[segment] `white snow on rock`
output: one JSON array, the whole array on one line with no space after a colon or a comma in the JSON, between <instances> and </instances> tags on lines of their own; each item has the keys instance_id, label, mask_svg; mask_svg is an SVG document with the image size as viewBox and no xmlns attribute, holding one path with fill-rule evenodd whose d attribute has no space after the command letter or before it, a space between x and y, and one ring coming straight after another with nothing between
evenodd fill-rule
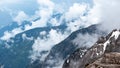
<instances>
[{"instance_id":1,"label":"white snow on rock","mask_svg":"<svg viewBox=\"0 0 120 68\"><path fill-rule=\"evenodd\" d=\"M115 36L115 40L119 37L120 33L120 31L114 31L111 36L111 37Z\"/></svg>"},{"instance_id":2,"label":"white snow on rock","mask_svg":"<svg viewBox=\"0 0 120 68\"><path fill-rule=\"evenodd\" d=\"M103 53L105 51L107 46L110 42L108 39L103 45Z\"/></svg>"},{"instance_id":3,"label":"white snow on rock","mask_svg":"<svg viewBox=\"0 0 120 68\"><path fill-rule=\"evenodd\" d=\"M114 37L116 41L120 34L120 31L119 30L115 30L117 31L114 31L107 41L103 44L103 53L105 51L108 44L110 44L110 38L113 37Z\"/></svg>"}]
</instances>

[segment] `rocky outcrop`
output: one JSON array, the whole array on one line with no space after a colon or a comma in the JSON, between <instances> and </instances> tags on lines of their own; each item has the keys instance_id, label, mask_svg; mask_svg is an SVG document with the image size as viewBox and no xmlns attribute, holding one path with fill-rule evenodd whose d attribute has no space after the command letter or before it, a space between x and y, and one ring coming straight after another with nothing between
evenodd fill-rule
<instances>
[{"instance_id":1,"label":"rocky outcrop","mask_svg":"<svg viewBox=\"0 0 120 68\"><path fill-rule=\"evenodd\" d=\"M120 53L114 52L110 53L108 53L104 54L104 56L97 60L91 64L90 63L87 67L86 65L86 68L120 68Z\"/></svg>"},{"instance_id":2,"label":"rocky outcrop","mask_svg":"<svg viewBox=\"0 0 120 68\"><path fill-rule=\"evenodd\" d=\"M103 37L99 38L97 42L90 48L88 49L84 52L81 52L84 54L78 53L77 55L73 53L72 56L74 56L72 59L70 55L66 60L63 65L63 68L102 68L100 67L105 68L111 68L109 67L114 68L120 68L119 66L120 64L119 65L120 58L119 60L120 54L119 55L120 51L120 31L118 30L113 30L112 32L105 37ZM79 54L79 59L78 57L76 58L74 57L78 56ZM81 50L81 48L77 49L80 50Z\"/></svg>"}]
</instances>

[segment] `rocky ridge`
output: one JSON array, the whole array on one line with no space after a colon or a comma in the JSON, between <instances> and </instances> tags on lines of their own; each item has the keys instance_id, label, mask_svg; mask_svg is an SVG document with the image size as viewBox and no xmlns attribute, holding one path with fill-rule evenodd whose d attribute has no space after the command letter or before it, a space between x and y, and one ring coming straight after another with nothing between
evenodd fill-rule
<instances>
[{"instance_id":1,"label":"rocky ridge","mask_svg":"<svg viewBox=\"0 0 120 68\"><path fill-rule=\"evenodd\" d=\"M63 65L63 68L120 68L120 57L119 59L120 55L120 30L114 29L116 30L114 30L109 34L105 37L100 37L96 43L90 48L86 50L84 50L81 48L80 48L77 50L67 58Z\"/></svg>"}]
</instances>

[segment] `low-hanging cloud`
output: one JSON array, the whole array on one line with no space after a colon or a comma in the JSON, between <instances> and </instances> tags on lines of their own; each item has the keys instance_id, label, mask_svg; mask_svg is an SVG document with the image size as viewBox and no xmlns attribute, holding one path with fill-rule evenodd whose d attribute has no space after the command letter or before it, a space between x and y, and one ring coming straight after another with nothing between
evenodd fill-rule
<instances>
[{"instance_id":1,"label":"low-hanging cloud","mask_svg":"<svg viewBox=\"0 0 120 68\"><path fill-rule=\"evenodd\" d=\"M9 39L15 36L15 35L21 32L22 32L24 31L20 28L16 28L11 31L5 31L4 34L5 35L0 38L2 40L8 40L6 41L11 40Z\"/></svg>"},{"instance_id":2,"label":"low-hanging cloud","mask_svg":"<svg viewBox=\"0 0 120 68\"><path fill-rule=\"evenodd\" d=\"M96 7L96 9L95 13L96 13L98 9L100 13L98 13L95 15L100 17L99 20L100 18L99 23L103 24L101 25L103 26L99 28L102 28L102 31L104 29L110 31L116 28L120 29L119 28L120 24L120 18L119 20L120 16L120 7L119 9L120 4L120 0L93 0L94 2L94 7Z\"/></svg>"},{"instance_id":3,"label":"low-hanging cloud","mask_svg":"<svg viewBox=\"0 0 120 68\"><path fill-rule=\"evenodd\" d=\"M68 35L67 34L63 34L59 31L52 29L51 30L49 33L48 35L47 33L47 38L45 34L44 36L43 33L44 33L46 32L42 32L42 34L43 38L42 40L39 36L35 41L35 42L32 47L32 52L30 58L33 60L31 61L35 61L37 59L44 60L46 56L49 52L52 47L56 44L65 39ZM40 53L43 51L49 51L47 53L43 55L43 54ZM37 58L40 57L42 58ZM40 34L41 34L41 33L40 32Z\"/></svg>"},{"instance_id":4,"label":"low-hanging cloud","mask_svg":"<svg viewBox=\"0 0 120 68\"><path fill-rule=\"evenodd\" d=\"M83 34L79 33L75 39L73 40L72 41L73 44L79 47L90 47L95 43L99 36L100 35L94 34L87 34L89 33Z\"/></svg>"}]
</instances>

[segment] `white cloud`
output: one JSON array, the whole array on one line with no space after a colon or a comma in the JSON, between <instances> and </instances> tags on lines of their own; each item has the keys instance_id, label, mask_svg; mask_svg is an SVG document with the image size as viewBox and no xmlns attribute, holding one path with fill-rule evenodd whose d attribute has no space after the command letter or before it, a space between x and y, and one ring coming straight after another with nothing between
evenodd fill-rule
<instances>
[{"instance_id":1,"label":"white cloud","mask_svg":"<svg viewBox=\"0 0 120 68\"><path fill-rule=\"evenodd\" d=\"M52 18L50 21L50 24L53 26L59 26L61 24L56 18Z\"/></svg>"},{"instance_id":2,"label":"white cloud","mask_svg":"<svg viewBox=\"0 0 120 68\"><path fill-rule=\"evenodd\" d=\"M42 31L41 33L40 31L40 35L46 35L47 34L46 31Z\"/></svg>"},{"instance_id":3,"label":"white cloud","mask_svg":"<svg viewBox=\"0 0 120 68\"><path fill-rule=\"evenodd\" d=\"M82 46L90 47L95 43L99 36L100 35L95 34L89 35L91 34L86 33L88 34L80 34L80 32L74 40L72 40L72 42L73 44L79 47L84 47Z\"/></svg>"},{"instance_id":4,"label":"white cloud","mask_svg":"<svg viewBox=\"0 0 120 68\"><path fill-rule=\"evenodd\" d=\"M71 6L66 14L65 12L65 17L67 22L68 21L78 18L83 15L86 11L87 7L87 4L84 4L74 3L72 7Z\"/></svg>"},{"instance_id":5,"label":"white cloud","mask_svg":"<svg viewBox=\"0 0 120 68\"><path fill-rule=\"evenodd\" d=\"M0 39L5 40L11 39L10 38L15 36L17 33L24 32L24 31L39 27L46 27L49 19L50 19L54 9L54 3L52 1L48 0L43 0L45 1L39 0L38 1L39 5L40 3L39 11L36 12L37 17L39 14L40 20L38 20L34 22L31 21L32 25L27 25L29 24L25 25L25 30L23 30L19 27L12 30L13 31L5 32L3 37ZM14 18L13 19L15 22L16 20L18 24L21 25L23 21L28 20L29 21L32 19L23 11L18 12L18 15ZM16 33L12 32L15 30L18 32ZM18 31L16 30L19 29Z\"/></svg>"},{"instance_id":6,"label":"white cloud","mask_svg":"<svg viewBox=\"0 0 120 68\"><path fill-rule=\"evenodd\" d=\"M36 15L40 17L40 19L31 23L33 24L30 26L31 25L26 25L25 30L27 30L39 27L46 27L49 19L50 19L52 14L53 14L54 8L54 3L52 1L48 0L37 0L37 1L39 5L39 9L40 10L36 11Z\"/></svg>"},{"instance_id":7,"label":"white cloud","mask_svg":"<svg viewBox=\"0 0 120 68\"><path fill-rule=\"evenodd\" d=\"M31 37L27 37L26 34L22 34L23 41L24 40L33 40L35 38Z\"/></svg>"},{"instance_id":8,"label":"white cloud","mask_svg":"<svg viewBox=\"0 0 120 68\"><path fill-rule=\"evenodd\" d=\"M55 59L51 57L52 59L47 60L47 62L46 63L50 65L55 65L51 68L62 68L62 66L64 62L64 60L60 57L59 57L57 53L56 56L57 59ZM49 68L49 66L46 66L46 68Z\"/></svg>"},{"instance_id":9,"label":"white cloud","mask_svg":"<svg viewBox=\"0 0 120 68\"><path fill-rule=\"evenodd\" d=\"M48 7L52 9L53 9L54 5L54 3L50 0L37 0L40 5L43 6Z\"/></svg>"},{"instance_id":10,"label":"white cloud","mask_svg":"<svg viewBox=\"0 0 120 68\"><path fill-rule=\"evenodd\" d=\"M21 12L18 12L18 14L13 20L17 22L19 24L17 25L21 25L23 21L28 20L29 16L23 11L19 11Z\"/></svg>"},{"instance_id":11,"label":"white cloud","mask_svg":"<svg viewBox=\"0 0 120 68\"><path fill-rule=\"evenodd\" d=\"M98 22L101 22L102 26L103 27L99 27L103 30L104 29L110 31L116 28L120 29L119 28L120 24L120 18L119 20L120 16L120 12L119 14L120 10L120 8L118 8L120 5L120 0L93 0L95 5L93 6L100 6L98 7L97 7L96 11L93 13L97 13L97 11L98 9L100 13L95 15L99 17L98 18L100 17L100 21Z\"/></svg>"},{"instance_id":12,"label":"white cloud","mask_svg":"<svg viewBox=\"0 0 120 68\"><path fill-rule=\"evenodd\" d=\"M100 5L98 4L93 4L95 5L91 8L89 8L89 12L87 14L89 15L81 17L84 22L86 22L86 25L96 24L100 22L101 14L99 7L100 9Z\"/></svg>"},{"instance_id":13,"label":"white cloud","mask_svg":"<svg viewBox=\"0 0 120 68\"><path fill-rule=\"evenodd\" d=\"M54 8L54 3L52 1L48 0L38 0L39 6L40 4L39 11L35 12L40 16L40 20L39 20L32 24L34 25L32 26L36 25L40 25L37 27L45 27L47 25L47 21L50 19L52 14L53 14Z\"/></svg>"},{"instance_id":14,"label":"white cloud","mask_svg":"<svg viewBox=\"0 0 120 68\"><path fill-rule=\"evenodd\" d=\"M96 6L91 9L91 8L88 4L82 3L84 4L75 3L74 5L70 7L68 12L65 13L65 20L66 18L68 28L66 29L72 32L78 30L78 29L87 27L93 24L97 24L99 22L99 18L101 18L97 15L100 14L99 10L96 10L98 6Z\"/></svg>"},{"instance_id":15,"label":"white cloud","mask_svg":"<svg viewBox=\"0 0 120 68\"><path fill-rule=\"evenodd\" d=\"M81 26L83 26L81 21L79 20L74 21L76 22L71 22L67 23L67 30L70 31L71 31L71 33L74 31L78 30L80 27Z\"/></svg>"},{"instance_id":16,"label":"white cloud","mask_svg":"<svg viewBox=\"0 0 120 68\"><path fill-rule=\"evenodd\" d=\"M39 57L43 57L44 56L44 58L39 59L41 60L45 60L43 59L47 56L45 56L47 54L41 55L40 53L43 51L48 51L47 55L48 54L50 49L56 44L65 39L67 36L66 34L62 34L61 32L57 32L57 31L52 29L47 36L47 39L45 36L44 39L42 39L38 37L35 41L35 42L32 47L32 52L31 56L30 56L33 61L37 59L38 59L38 55Z\"/></svg>"},{"instance_id":17,"label":"white cloud","mask_svg":"<svg viewBox=\"0 0 120 68\"><path fill-rule=\"evenodd\" d=\"M16 28L11 31L6 31L4 32L4 36L0 38L2 40L11 40L9 39L15 36L15 35L22 32L23 30L20 28Z\"/></svg>"}]
</instances>

